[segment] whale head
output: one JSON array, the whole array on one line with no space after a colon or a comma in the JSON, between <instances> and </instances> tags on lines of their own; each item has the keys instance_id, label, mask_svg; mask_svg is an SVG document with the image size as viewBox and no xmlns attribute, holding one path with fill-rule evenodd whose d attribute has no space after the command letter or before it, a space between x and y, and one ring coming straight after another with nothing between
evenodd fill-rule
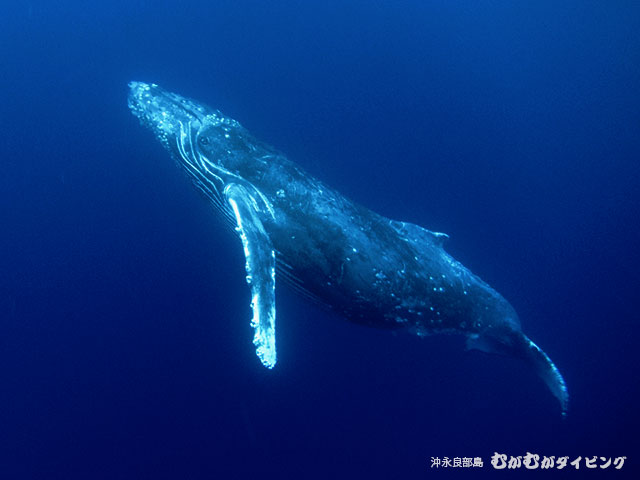
<instances>
[{"instance_id":1,"label":"whale head","mask_svg":"<svg viewBox=\"0 0 640 480\"><path fill-rule=\"evenodd\" d=\"M237 121L225 116L219 111L185 97L169 92L154 84L139 82L131 82L128 103L130 109L143 125L151 130L157 138L195 181L198 186L208 194L220 192L224 185L232 179L237 180L244 175L240 171L247 158L255 156L257 142Z\"/></svg>"},{"instance_id":2,"label":"whale head","mask_svg":"<svg viewBox=\"0 0 640 480\"><path fill-rule=\"evenodd\" d=\"M210 109L187 98L168 92L156 85L140 82L129 82L130 91L128 101L129 107L133 114L138 117L142 125L150 129L159 140L173 153L179 153L174 151L181 142L181 138L185 132L198 132L206 116L214 112Z\"/></svg>"}]
</instances>

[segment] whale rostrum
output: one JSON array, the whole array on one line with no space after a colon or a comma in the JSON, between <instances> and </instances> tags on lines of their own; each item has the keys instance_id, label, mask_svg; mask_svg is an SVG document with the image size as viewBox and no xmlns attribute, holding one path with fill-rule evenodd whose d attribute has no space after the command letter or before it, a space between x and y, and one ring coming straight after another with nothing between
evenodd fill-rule
<instances>
[{"instance_id":1,"label":"whale rostrum","mask_svg":"<svg viewBox=\"0 0 640 480\"><path fill-rule=\"evenodd\" d=\"M520 358L534 369L560 403L562 414L568 410L568 393L563 377L548 356L521 331L519 319L513 307L497 292L449 255L443 247L448 235L431 231L414 224L388 219L353 202L307 173L277 150L254 137L236 121L203 104L167 91L154 84L131 82L128 102L130 109L167 149L197 187L238 233L244 249L247 280L251 290L252 324L257 355L266 367L271 368L276 364L276 279L284 281L306 296L324 305L350 321L374 327L408 331L421 336L439 333L466 335L468 348Z\"/></svg>"}]
</instances>

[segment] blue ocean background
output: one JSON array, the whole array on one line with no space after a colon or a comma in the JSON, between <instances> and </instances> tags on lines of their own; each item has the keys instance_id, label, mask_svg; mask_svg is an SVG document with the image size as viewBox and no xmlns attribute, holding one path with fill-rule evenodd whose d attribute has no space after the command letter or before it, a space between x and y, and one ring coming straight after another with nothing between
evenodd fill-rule
<instances>
[{"instance_id":1,"label":"blue ocean background","mask_svg":"<svg viewBox=\"0 0 640 480\"><path fill-rule=\"evenodd\" d=\"M0 478L12 479L429 478L455 473L468 478L493 474L491 454L628 457L619 478L638 469L640 273L640 3L633 1L308 1L133 1L3 1L0 17ZM346 196L386 216L450 234L446 250L504 295L519 312L524 331L550 355L565 377L571 397L569 415L563 420L557 402L535 374L513 359L465 351L462 337L420 338L352 325L308 303L281 284L277 289L279 365L271 372L262 367L254 352L242 247L152 136L129 112L126 99L130 80L149 81L218 108ZM483 469L431 470L431 457L482 457Z\"/></svg>"}]
</instances>

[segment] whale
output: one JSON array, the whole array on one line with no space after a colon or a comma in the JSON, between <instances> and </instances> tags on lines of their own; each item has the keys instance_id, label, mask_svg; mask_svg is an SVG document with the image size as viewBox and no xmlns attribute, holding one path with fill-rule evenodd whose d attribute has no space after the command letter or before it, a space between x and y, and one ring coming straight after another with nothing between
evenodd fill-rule
<instances>
[{"instance_id":1,"label":"whale","mask_svg":"<svg viewBox=\"0 0 640 480\"><path fill-rule=\"evenodd\" d=\"M559 402L562 416L567 414L569 395L562 375L546 353L524 334L516 310L500 294L445 251L448 235L427 229L415 224L386 218L352 201L308 173L278 150L256 138L237 121L202 103L168 91L152 83L130 82L128 104L131 111L167 150L186 175L231 228L235 230L244 250L246 278L250 291L251 323L257 356L266 368L276 366L276 284L287 284L313 302L326 307L345 319L362 325L419 335L454 334L465 337L467 348L516 358L525 362L541 379Z\"/></svg>"}]
</instances>

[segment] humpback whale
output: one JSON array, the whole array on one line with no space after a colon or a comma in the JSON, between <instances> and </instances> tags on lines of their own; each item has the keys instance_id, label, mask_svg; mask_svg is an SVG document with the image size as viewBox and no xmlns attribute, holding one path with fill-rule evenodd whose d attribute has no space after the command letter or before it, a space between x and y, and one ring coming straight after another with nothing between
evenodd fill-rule
<instances>
[{"instance_id":1,"label":"humpback whale","mask_svg":"<svg viewBox=\"0 0 640 480\"><path fill-rule=\"evenodd\" d=\"M501 295L448 254L443 246L448 236L411 223L388 219L353 202L307 173L277 150L254 137L235 120L199 102L167 91L154 84L131 82L128 103L130 110L161 142L198 188L236 231L242 243L246 261L246 278L251 290L252 325L257 356L268 369L276 365L275 304L276 277L349 320L367 326L407 331L420 335L445 333L465 335L468 348L517 357L530 365L558 400L564 416L568 406L568 392L562 376L547 354L522 332L517 312Z\"/></svg>"}]
</instances>

